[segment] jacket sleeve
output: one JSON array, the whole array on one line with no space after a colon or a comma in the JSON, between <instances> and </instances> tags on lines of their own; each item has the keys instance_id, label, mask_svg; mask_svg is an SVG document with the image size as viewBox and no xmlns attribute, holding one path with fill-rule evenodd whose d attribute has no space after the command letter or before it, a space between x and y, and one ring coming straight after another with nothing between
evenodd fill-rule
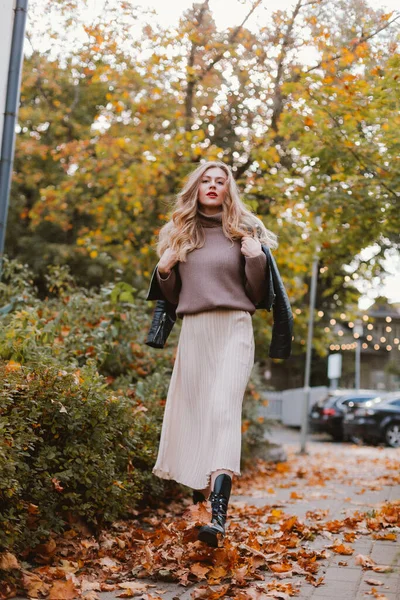
<instances>
[{"instance_id":1,"label":"jacket sleeve","mask_svg":"<svg viewBox=\"0 0 400 600\"><path fill-rule=\"evenodd\" d=\"M274 288L276 295L273 307L273 324L272 337L269 352L269 357L276 358L286 359L290 357L293 331L293 316L288 296L276 264L274 257L270 253L270 266L272 274Z\"/></svg>"},{"instance_id":2,"label":"jacket sleeve","mask_svg":"<svg viewBox=\"0 0 400 600\"><path fill-rule=\"evenodd\" d=\"M167 300L172 304L178 305L179 301L179 295L180 287L178 279L176 275L176 271L172 268L168 276L160 275L157 267L156 275L159 286L162 293Z\"/></svg>"},{"instance_id":3,"label":"jacket sleeve","mask_svg":"<svg viewBox=\"0 0 400 600\"><path fill-rule=\"evenodd\" d=\"M266 267L267 263L266 256L263 252L254 257L245 257L245 278L246 276L245 290L250 299L254 302L255 306L262 300L265 293L266 279Z\"/></svg>"}]
</instances>

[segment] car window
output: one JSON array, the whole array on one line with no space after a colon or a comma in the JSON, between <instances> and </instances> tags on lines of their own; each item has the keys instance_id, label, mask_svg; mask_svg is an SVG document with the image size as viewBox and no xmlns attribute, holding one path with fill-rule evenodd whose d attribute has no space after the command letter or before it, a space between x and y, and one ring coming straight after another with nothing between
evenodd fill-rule
<instances>
[{"instance_id":1,"label":"car window","mask_svg":"<svg viewBox=\"0 0 400 600\"><path fill-rule=\"evenodd\" d=\"M396 406L400 406L400 399L399 399L392 401L391 404Z\"/></svg>"},{"instance_id":2,"label":"car window","mask_svg":"<svg viewBox=\"0 0 400 600\"><path fill-rule=\"evenodd\" d=\"M363 403L370 400L374 398L374 396L356 396L349 398L346 399L341 403L347 406L350 404L359 403Z\"/></svg>"}]
</instances>

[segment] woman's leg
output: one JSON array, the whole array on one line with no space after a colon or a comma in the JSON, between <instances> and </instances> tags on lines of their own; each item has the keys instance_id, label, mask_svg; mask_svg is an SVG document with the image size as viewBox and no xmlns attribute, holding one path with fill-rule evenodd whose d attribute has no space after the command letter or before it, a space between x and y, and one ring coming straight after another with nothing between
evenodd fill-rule
<instances>
[{"instance_id":1,"label":"woman's leg","mask_svg":"<svg viewBox=\"0 0 400 600\"><path fill-rule=\"evenodd\" d=\"M211 480L209 486L201 490L200 491L206 499L208 499L211 492L213 490L216 477L221 474L226 474L230 476L232 480L233 478L233 472L228 470L223 470L223 469L215 471L211 474Z\"/></svg>"},{"instance_id":2,"label":"woman's leg","mask_svg":"<svg viewBox=\"0 0 400 600\"><path fill-rule=\"evenodd\" d=\"M202 494L206 500L208 499L212 490L213 490L216 477L221 474L226 474L230 476L232 480L233 478L233 472L232 472L228 470L221 470L223 469L215 471L211 474L211 478L210 483L206 488L199 490L194 490L194 492L198 492ZM197 499L197 494L196 497Z\"/></svg>"},{"instance_id":3,"label":"woman's leg","mask_svg":"<svg viewBox=\"0 0 400 600\"><path fill-rule=\"evenodd\" d=\"M211 485L209 486L211 489L211 491L214 487L214 483L217 476L221 474L226 474L233 478L233 472L228 470L224 470L223 469L215 471L214 471L211 476Z\"/></svg>"}]
</instances>

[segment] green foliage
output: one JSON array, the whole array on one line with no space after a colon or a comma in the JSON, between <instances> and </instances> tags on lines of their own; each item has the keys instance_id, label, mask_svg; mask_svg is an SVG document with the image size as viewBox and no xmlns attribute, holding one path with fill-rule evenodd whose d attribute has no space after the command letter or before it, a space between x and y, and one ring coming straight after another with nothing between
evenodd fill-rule
<instances>
[{"instance_id":1,"label":"green foliage","mask_svg":"<svg viewBox=\"0 0 400 600\"><path fill-rule=\"evenodd\" d=\"M242 416L242 439L241 460L242 464L246 463L253 456L253 448L264 441L266 433L268 430L268 423L264 418L259 416L259 411L261 400L260 392L263 387L262 378L259 364L255 362L249 381L244 398Z\"/></svg>"},{"instance_id":2,"label":"green foliage","mask_svg":"<svg viewBox=\"0 0 400 600\"><path fill-rule=\"evenodd\" d=\"M151 474L156 458L165 404L180 324L176 324L165 348L161 351L147 347L144 342L150 322L151 306L126 282L103 286L99 291L80 289L66 266L50 268L46 275L47 295L41 300L32 284L32 273L17 262L5 260L4 278L0 286L0 307L12 305L0 317L0 549L26 549L45 539L51 531L60 531L80 516L95 529L103 523L126 515L143 500L155 502L179 489L177 484L159 479ZM244 402L244 456L249 456L252 441L261 435L263 427L257 420L258 380L254 371Z\"/></svg>"},{"instance_id":3,"label":"green foliage","mask_svg":"<svg viewBox=\"0 0 400 600\"><path fill-rule=\"evenodd\" d=\"M44 367L31 368L9 363L0 367L1 397L0 424L1 431L0 454L0 519L1 523L0 546L4 548L31 546L45 538L52 531L61 531L71 517L81 516L95 527L124 515L147 493L154 487L150 469L154 461L160 420L148 416L158 388L157 383L146 397L146 405L132 393L115 395L107 386L90 363L76 372ZM157 481L158 494L161 486Z\"/></svg>"}]
</instances>

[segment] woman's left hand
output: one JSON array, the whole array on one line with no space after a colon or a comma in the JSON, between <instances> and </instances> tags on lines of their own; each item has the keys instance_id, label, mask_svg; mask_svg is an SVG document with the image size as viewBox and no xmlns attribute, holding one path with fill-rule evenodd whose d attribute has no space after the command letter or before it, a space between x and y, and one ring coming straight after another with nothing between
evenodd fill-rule
<instances>
[{"instance_id":1,"label":"woman's left hand","mask_svg":"<svg viewBox=\"0 0 400 600\"><path fill-rule=\"evenodd\" d=\"M243 236L241 242L241 251L244 256L249 258L258 256L262 253L262 249L260 241L250 236Z\"/></svg>"}]
</instances>

